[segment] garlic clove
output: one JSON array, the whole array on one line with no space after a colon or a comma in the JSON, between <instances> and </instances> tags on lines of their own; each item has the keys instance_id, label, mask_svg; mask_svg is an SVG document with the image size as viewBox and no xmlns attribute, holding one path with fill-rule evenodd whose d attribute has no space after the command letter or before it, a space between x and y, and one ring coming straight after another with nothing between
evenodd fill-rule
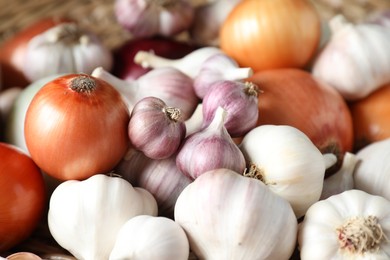
<instances>
[{"instance_id":1,"label":"garlic clove","mask_svg":"<svg viewBox=\"0 0 390 260\"><path fill-rule=\"evenodd\" d=\"M355 168L359 160L356 155L349 152L347 152L344 156L341 168L334 174L324 180L323 188L320 200L325 199L333 195L339 194L347 190L350 190L354 188L354 184L353 175Z\"/></svg>"}]
</instances>

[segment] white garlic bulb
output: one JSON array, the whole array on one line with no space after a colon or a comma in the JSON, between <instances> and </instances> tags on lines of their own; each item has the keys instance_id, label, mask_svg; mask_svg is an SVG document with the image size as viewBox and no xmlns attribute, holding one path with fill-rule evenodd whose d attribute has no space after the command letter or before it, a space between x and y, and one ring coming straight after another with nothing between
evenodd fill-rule
<instances>
[{"instance_id":1,"label":"white garlic bulb","mask_svg":"<svg viewBox=\"0 0 390 260\"><path fill-rule=\"evenodd\" d=\"M139 260L188 260L189 254L189 243L186 234L179 224L171 219L164 217L158 217L147 215L139 215L128 220L119 230L113 250L111 252L109 259L112 260L124 259Z\"/></svg>"},{"instance_id":2,"label":"white garlic bulb","mask_svg":"<svg viewBox=\"0 0 390 260\"><path fill-rule=\"evenodd\" d=\"M349 22L340 14L330 20L330 26L332 35L330 40L316 59L313 65L312 72L315 77L328 83L338 90L343 97L348 100L357 100L367 96L375 90L384 84L390 82L390 28L374 24L363 23L355 25Z\"/></svg>"},{"instance_id":3,"label":"white garlic bulb","mask_svg":"<svg viewBox=\"0 0 390 260\"><path fill-rule=\"evenodd\" d=\"M378 195L390 200L390 191L389 187L390 179L390 138L388 138L383 140L374 142L366 146L357 152L356 156L360 161L355 170L354 174L354 178L355 188L362 190L371 194Z\"/></svg>"},{"instance_id":4,"label":"white garlic bulb","mask_svg":"<svg viewBox=\"0 0 390 260\"><path fill-rule=\"evenodd\" d=\"M297 220L289 203L269 190L261 181L245 177L233 171L226 169L218 169L204 173L185 188L178 198L175 208L175 220L185 231L189 239L191 249L198 258L212 260L250 260L254 259L275 260L288 260L295 249L297 230Z\"/></svg>"},{"instance_id":5,"label":"white garlic bulb","mask_svg":"<svg viewBox=\"0 0 390 260\"><path fill-rule=\"evenodd\" d=\"M85 31L78 25L74 23L62 23L36 36L30 40L27 46L25 57L25 65L23 71L27 78L32 82L50 75L66 73L83 73L90 74L97 67L102 67L107 70L111 70L113 62L113 57L110 51L100 40L97 36L90 32Z\"/></svg>"},{"instance_id":6,"label":"white garlic bulb","mask_svg":"<svg viewBox=\"0 0 390 260\"><path fill-rule=\"evenodd\" d=\"M303 220L300 224L298 234L298 241L301 260L327 260L331 259L380 260L390 259L390 244L387 242L390 237L390 201L380 196L375 196L360 190L349 190L342 193L317 202L309 208Z\"/></svg>"},{"instance_id":7,"label":"white garlic bulb","mask_svg":"<svg viewBox=\"0 0 390 260\"><path fill-rule=\"evenodd\" d=\"M308 208L320 198L323 186L325 171L326 169L336 163L337 159L334 154L327 154L323 155L319 150L305 134L296 128L288 125L261 125L248 132L244 137L239 147L242 151L249 166L249 170L246 174L257 178L264 182L271 190L283 198L290 202L298 219L303 216Z\"/></svg>"}]
</instances>

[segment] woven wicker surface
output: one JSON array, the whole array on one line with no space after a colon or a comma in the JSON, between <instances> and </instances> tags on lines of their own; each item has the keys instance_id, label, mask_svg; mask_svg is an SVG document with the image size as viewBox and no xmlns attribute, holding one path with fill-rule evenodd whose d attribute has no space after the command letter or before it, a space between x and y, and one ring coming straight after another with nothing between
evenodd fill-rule
<instances>
[{"instance_id":1,"label":"woven wicker surface","mask_svg":"<svg viewBox=\"0 0 390 260\"><path fill-rule=\"evenodd\" d=\"M35 21L41 18L49 16L66 16L77 21L86 28L96 33L109 48L113 49L121 45L125 41L132 37L118 25L115 19L113 8L114 0L34 0L30 1L24 0L0 0L0 43L10 37L16 32ZM377 10L390 9L390 0L312 0L316 6L322 18L327 20L339 13L344 14L349 20L358 22ZM12 252L23 251L28 251L36 253L42 256L49 254L56 257L56 254L67 254L67 252L57 245L51 237L45 222L43 221L34 234L24 243L15 248ZM6 256L8 252L0 253L0 256ZM51 259L61 259L57 257ZM74 259L70 257L68 259Z\"/></svg>"},{"instance_id":2,"label":"woven wicker surface","mask_svg":"<svg viewBox=\"0 0 390 260\"><path fill-rule=\"evenodd\" d=\"M109 48L112 49L118 46L125 41L130 38L129 34L119 26L115 19L113 8L114 0L35 0L31 1L23 0L0 0L0 43L11 36L16 32L35 21L46 16L66 16L77 21L86 28L96 33ZM343 14L352 21L359 21L371 13L377 10L390 9L390 0L311 0L317 7L322 18L328 19L337 13Z\"/></svg>"}]
</instances>

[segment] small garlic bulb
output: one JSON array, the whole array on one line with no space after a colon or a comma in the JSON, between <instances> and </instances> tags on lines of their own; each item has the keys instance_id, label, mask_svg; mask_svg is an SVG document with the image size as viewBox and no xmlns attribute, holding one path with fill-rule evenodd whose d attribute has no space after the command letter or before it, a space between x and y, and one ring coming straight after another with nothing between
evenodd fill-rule
<instances>
[{"instance_id":1,"label":"small garlic bulb","mask_svg":"<svg viewBox=\"0 0 390 260\"><path fill-rule=\"evenodd\" d=\"M185 138L186 128L184 123L181 119L181 113L180 108L170 107L162 100L158 98L150 96L142 99L136 103L132 111L128 128L128 132L131 143L135 148L141 151L150 158L155 159L164 159L173 155L177 150L182 141Z\"/></svg>"},{"instance_id":2,"label":"small garlic bulb","mask_svg":"<svg viewBox=\"0 0 390 260\"><path fill-rule=\"evenodd\" d=\"M320 199L324 180L325 170L337 162L337 157L333 154L327 154L323 155L319 150L305 134L296 128L288 125L262 125L253 129L245 135L239 146L245 157L249 166L245 175L253 177L258 179L265 183L270 189L283 198L290 202L295 213L298 218L302 217L310 206Z\"/></svg>"},{"instance_id":3,"label":"small garlic bulb","mask_svg":"<svg viewBox=\"0 0 390 260\"><path fill-rule=\"evenodd\" d=\"M165 0L161 1L149 0L116 0L114 6L115 13L118 23L130 32L132 36L137 38L154 36L156 35L173 36L189 28L194 18L194 8L188 1L182 0Z\"/></svg>"},{"instance_id":4,"label":"small garlic bulb","mask_svg":"<svg viewBox=\"0 0 390 260\"><path fill-rule=\"evenodd\" d=\"M25 57L25 65L23 71L26 77L32 82L42 78L56 74L71 73L83 73L90 74L97 67L102 67L107 70L111 69L113 62L113 56L109 49L105 47L98 37L92 33L84 30L75 23L62 23L49 29L43 33L36 36L30 40L27 46Z\"/></svg>"},{"instance_id":5,"label":"small garlic bulb","mask_svg":"<svg viewBox=\"0 0 390 260\"><path fill-rule=\"evenodd\" d=\"M299 227L298 234L298 242L301 260L355 259L366 259L385 260L390 258L390 249L389 245L390 231L390 201L380 196L375 196L360 190L349 190L342 193L332 196L327 199L316 202L309 208L304 218Z\"/></svg>"},{"instance_id":6,"label":"small garlic bulb","mask_svg":"<svg viewBox=\"0 0 390 260\"><path fill-rule=\"evenodd\" d=\"M348 100L357 100L365 97L384 84L390 82L390 29L379 25L366 23L356 24L349 23L342 15L338 15L330 20L330 26L332 35L330 40L318 56L313 65L312 72L315 77L331 85L340 92L343 97Z\"/></svg>"},{"instance_id":7,"label":"small garlic bulb","mask_svg":"<svg viewBox=\"0 0 390 260\"><path fill-rule=\"evenodd\" d=\"M199 98L203 99L209 90L210 89L210 85L218 81L224 80L228 80L235 81L242 80L248 78L253 75L253 70L250 68L240 68L236 61L227 55L222 53L213 55L204 61L201 66L200 70L198 74L194 79L194 88L195 92Z\"/></svg>"},{"instance_id":8,"label":"small garlic bulb","mask_svg":"<svg viewBox=\"0 0 390 260\"><path fill-rule=\"evenodd\" d=\"M259 115L258 100L259 89L253 82L245 82L226 80L221 80L210 85L210 89L205 96L202 103L203 121L202 127L205 127L211 123L219 106L223 108L228 112L225 121L225 128L232 137L240 137L245 135L249 131L255 127L257 123Z\"/></svg>"},{"instance_id":9,"label":"small garlic bulb","mask_svg":"<svg viewBox=\"0 0 390 260\"><path fill-rule=\"evenodd\" d=\"M198 132L186 137L182 146L179 150L176 159L176 163L179 169L186 175L193 179L195 179L207 171L219 168L225 168L230 169L239 173L243 173L245 168L245 160L243 154L234 142L224 126L225 119L227 114L226 110L221 107L218 107L213 120L209 126Z\"/></svg>"}]
</instances>

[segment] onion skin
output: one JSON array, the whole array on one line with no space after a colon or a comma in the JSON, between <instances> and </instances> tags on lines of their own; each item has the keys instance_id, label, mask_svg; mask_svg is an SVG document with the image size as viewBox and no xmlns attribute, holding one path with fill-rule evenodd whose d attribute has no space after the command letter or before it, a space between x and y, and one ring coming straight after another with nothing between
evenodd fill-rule
<instances>
[{"instance_id":1,"label":"onion skin","mask_svg":"<svg viewBox=\"0 0 390 260\"><path fill-rule=\"evenodd\" d=\"M23 72L24 62L24 57L28 42L35 36L61 23L70 21L70 19L59 17L48 17L37 21L31 25L25 28L3 43L0 47L0 75L4 75L1 79L0 90L16 86L21 87L26 87L30 82L25 76Z\"/></svg>"},{"instance_id":2,"label":"onion skin","mask_svg":"<svg viewBox=\"0 0 390 260\"><path fill-rule=\"evenodd\" d=\"M390 137L390 123L389 119L390 111L390 84L386 84L375 91L368 96L362 99L356 101L350 102L349 106L350 108L353 121L354 137L354 151L357 151L370 144Z\"/></svg>"},{"instance_id":3,"label":"onion skin","mask_svg":"<svg viewBox=\"0 0 390 260\"><path fill-rule=\"evenodd\" d=\"M67 74L51 81L41 88L32 100L26 113L24 130L26 144L32 158L43 171L52 177L62 180L82 180L99 173L105 173L111 170L120 160L127 151L129 144L127 129L130 117L128 109L121 96L117 90L106 82L85 74ZM80 79L80 77L89 77L97 86L89 92L79 92L71 88L71 82L75 79Z\"/></svg>"},{"instance_id":4,"label":"onion skin","mask_svg":"<svg viewBox=\"0 0 390 260\"><path fill-rule=\"evenodd\" d=\"M45 211L46 199L46 194L44 181L42 176L40 170L30 157L14 146L4 143L0 143L0 199L0 253L10 249L29 237L38 225Z\"/></svg>"},{"instance_id":5,"label":"onion skin","mask_svg":"<svg viewBox=\"0 0 390 260\"><path fill-rule=\"evenodd\" d=\"M344 153L353 149L353 130L352 117L346 102L336 90L330 86L317 80L308 72L298 69L276 69L255 73L249 80L258 86L262 92L259 96L259 117L257 125L273 124L278 125L289 125L297 128L306 134L322 153L332 153L336 155L338 159L338 163L333 167L329 168L328 172L340 166Z\"/></svg>"},{"instance_id":6,"label":"onion skin","mask_svg":"<svg viewBox=\"0 0 390 260\"><path fill-rule=\"evenodd\" d=\"M220 32L220 41L221 49L238 62L243 67L251 67L255 72L268 69L285 68L302 68L306 66L314 56L320 41L321 33L321 20L314 6L307 0L248 0L250 1L240 1L230 13L222 25Z\"/></svg>"},{"instance_id":7,"label":"onion skin","mask_svg":"<svg viewBox=\"0 0 390 260\"><path fill-rule=\"evenodd\" d=\"M132 39L125 43L114 51L114 62L113 75L125 80L135 80L152 69L148 68L144 68L134 62L134 57L139 50L148 51L152 51L157 55L171 59L178 59L183 57L197 48L197 46L187 43L164 37L154 37L150 38Z\"/></svg>"}]
</instances>

